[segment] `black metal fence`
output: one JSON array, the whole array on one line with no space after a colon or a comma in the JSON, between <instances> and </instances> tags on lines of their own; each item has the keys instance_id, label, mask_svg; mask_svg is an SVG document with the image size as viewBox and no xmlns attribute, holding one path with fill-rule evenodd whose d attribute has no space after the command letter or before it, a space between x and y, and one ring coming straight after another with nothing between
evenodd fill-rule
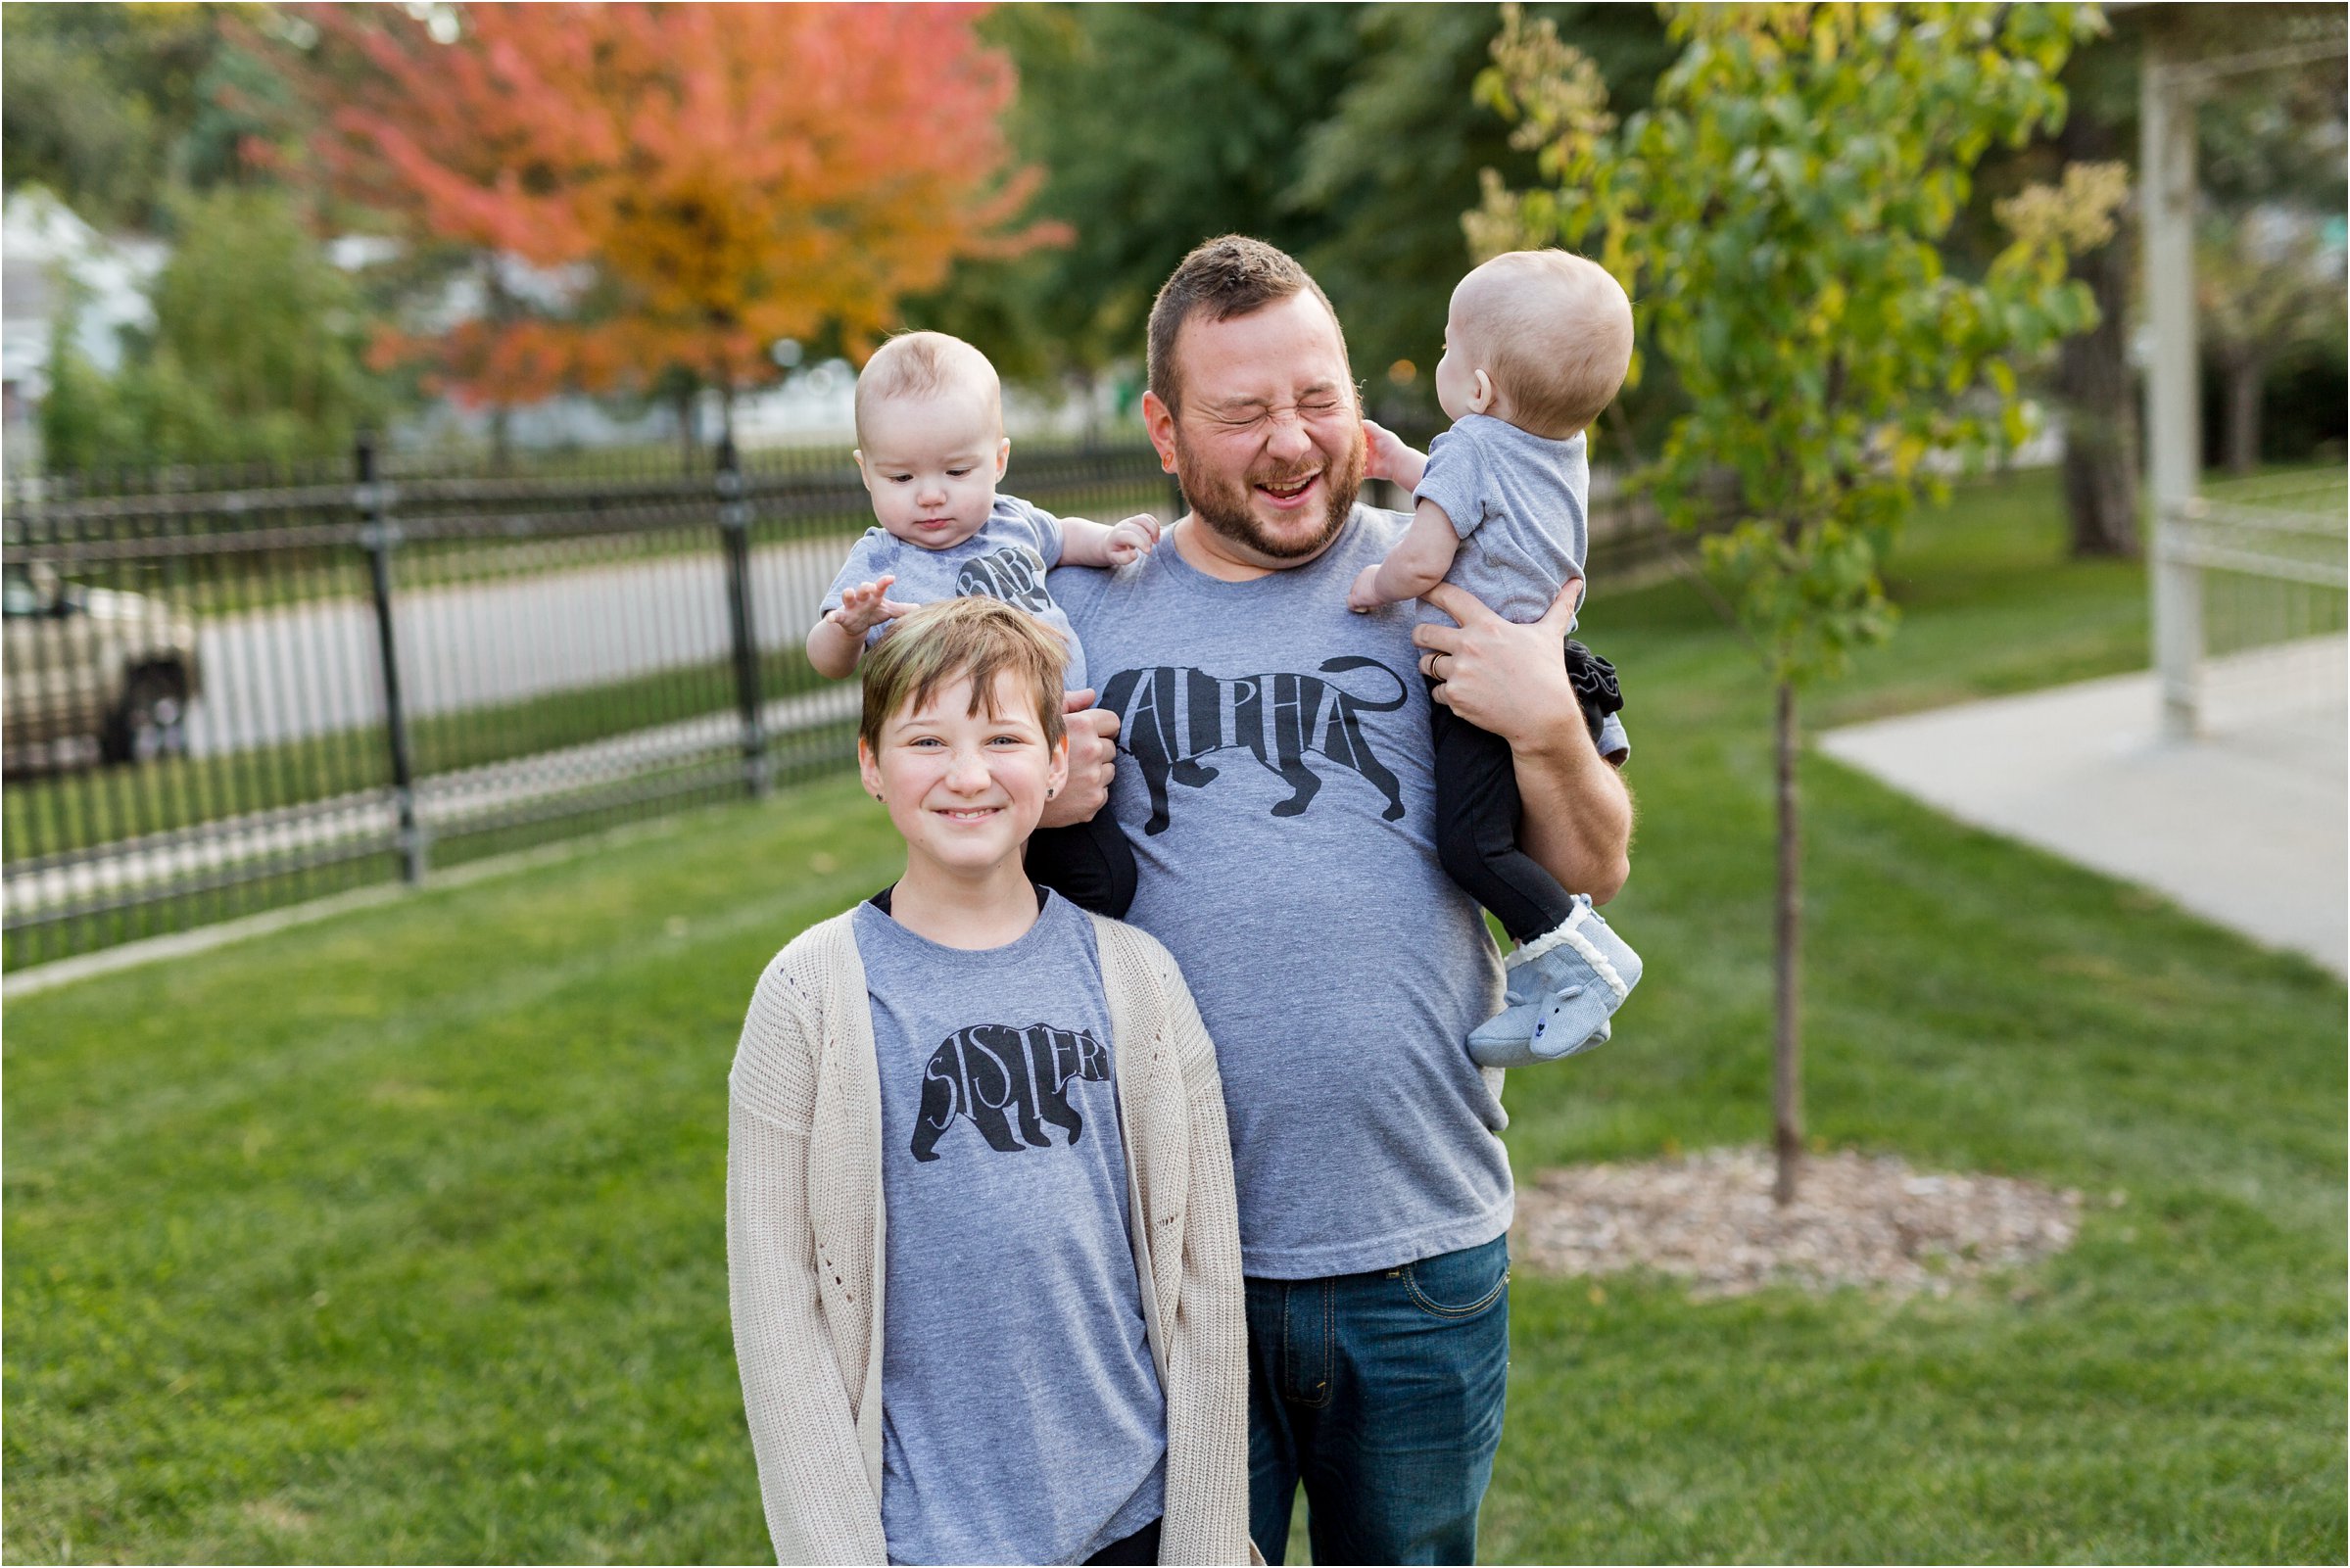
<instances>
[{"instance_id":1,"label":"black metal fence","mask_svg":"<svg viewBox=\"0 0 2350 1568\"><path fill-rule=\"evenodd\" d=\"M363 448L349 460L293 467L180 469L11 481L0 538L8 587L0 832L7 969L217 921L698 803L760 793L848 766L857 690L817 677L800 648L824 591L872 514L846 451L605 451L537 459L526 473ZM1050 510L1109 519L1180 501L1147 444L1018 445L1013 487ZM1611 584L1660 552L1663 535L1594 474L1593 540Z\"/></svg>"},{"instance_id":2,"label":"black metal fence","mask_svg":"<svg viewBox=\"0 0 2350 1568\"><path fill-rule=\"evenodd\" d=\"M256 911L693 804L751 794L846 766L857 692L815 676L800 648L824 590L872 514L846 451L589 453L506 474L363 448L347 463L66 476L12 482L0 544L7 573L5 783L0 784L8 969ZM1015 476L1020 493L1054 511L1108 517L1168 507L1173 490L1144 443L1054 447L1022 442Z\"/></svg>"}]
</instances>

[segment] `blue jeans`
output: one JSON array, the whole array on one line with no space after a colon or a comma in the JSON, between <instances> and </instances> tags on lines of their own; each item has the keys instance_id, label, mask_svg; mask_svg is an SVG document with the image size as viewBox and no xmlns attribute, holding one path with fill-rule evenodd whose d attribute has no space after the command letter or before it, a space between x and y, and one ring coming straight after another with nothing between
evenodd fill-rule
<instances>
[{"instance_id":1,"label":"blue jeans","mask_svg":"<svg viewBox=\"0 0 2350 1568\"><path fill-rule=\"evenodd\" d=\"M1387 1270L1303 1281L1249 1279L1251 1536L1270 1564L1284 1562L1294 1495L1301 1480L1307 1491L1312 1556L1316 1563L1391 1564L1472 1563L1478 1517L1502 1431L1508 1363L1507 1237Z\"/></svg>"}]
</instances>

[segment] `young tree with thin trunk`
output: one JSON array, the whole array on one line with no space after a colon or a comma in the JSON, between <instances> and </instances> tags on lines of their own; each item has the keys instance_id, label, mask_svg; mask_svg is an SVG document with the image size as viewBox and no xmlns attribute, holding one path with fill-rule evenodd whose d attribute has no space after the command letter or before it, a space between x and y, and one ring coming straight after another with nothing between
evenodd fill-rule
<instances>
[{"instance_id":1,"label":"young tree with thin trunk","mask_svg":"<svg viewBox=\"0 0 2350 1568\"><path fill-rule=\"evenodd\" d=\"M1635 300L1641 353L1670 362L1689 401L1643 476L1667 517L1693 527L1729 476L1737 499L1734 526L1705 540L1705 559L1760 656L1774 692L1777 850L1773 1099L1778 1201L1794 1199L1801 1164L1799 692L1892 627L1879 568L1919 499L1944 493L1943 457L1979 455L2030 433L2015 364L2095 319L2087 288L2067 276L2069 249L2103 239L2123 188L2120 170L2083 171L2065 193L2035 189L2005 206L2015 239L1979 281L1948 275L1938 247L1965 201L1973 168L1994 141L2015 145L2064 113L2056 74L2096 13L2077 6L1773 4L1670 9L1668 26L1682 53L1655 87L1652 107L1617 125L1590 62L1511 7L1479 88L1538 153L1544 185L1515 193L1489 174L1483 207L1463 218L1477 252L1556 243L1589 249Z\"/></svg>"}]
</instances>

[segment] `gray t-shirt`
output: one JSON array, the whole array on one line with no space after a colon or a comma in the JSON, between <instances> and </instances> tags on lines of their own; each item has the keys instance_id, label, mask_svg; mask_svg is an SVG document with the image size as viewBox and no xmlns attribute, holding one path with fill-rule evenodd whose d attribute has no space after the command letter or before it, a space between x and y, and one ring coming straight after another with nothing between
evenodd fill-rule
<instances>
[{"instance_id":1,"label":"gray t-shirt","mask_svg":"<svg viewBox=\"0 0 2350 1568\"><path fill-rule=\"evenodd\" d=\"M881 1087L886 1238L883 1524L892 1563L1076 1563L1158 1518L1164 1505L1166 1408L1147 1339L1128 1224L1127 1178L1114 1084L1108 1011L1090 917L1054 895L1026 935L1001 948L968 952L928 941L869 903L854 911L853 930L867 978Z\"/></svg>"},{"instance_id":2,"label":"gray t-shirt","mask_svg":"<svg viewBox=\"0 0 2350 1568\"><path fill-rule=\"evenodd\" d=\"M1358 506L1337 543L1313 562L1241 584L1214 580L1185 563L1173 541L1116 573L1062 572L1053 586L1088 643L1105 705L1123 719L1110 809L1135 848L1140 884L1127 918L1162 940L1180 963L1217 1045L1236 1169L1245 1269L1255 1277L1309 1278L1389 1267L1494 1239L1511 1223L1512 1192L1497 1093L1469 1058L1463 1040L1502 1001L1499 959L1473 901L1448 879L1437 857L1428 695L1415 666L1411 605L1353 615L1345 602L1353 577L1395 546L1408 519Z\"/></svg>"},{"instance_id":3,"label":"gray t-shirt","mask_svg":"<svg viewBox=\"0 0 2350 1568\"><path fill-rule=\"evenodd\" d=\"M1587 500L1590 481L1583 434L1561 441L1539 437L1493 416L1470 414L1434 439L1415 499L1432 500L1444 509L1461 543L1446 580L1467 591L1505 619L1521 624L1538 620L1551 606L1566 578L1581 575L1588 547ZM1453 624L1441 611L1423 606L1420 620Z\"/></svg>"},{"instance_id":4,"label":"gray t-shirt","mask_svg":"<svg viewBox=\"0 0 2350 1568\"><path fill-rule=\"evenodd\" d=\"M981 531L956 546L935 550L896 538L878 526L868 530L859 540L821 603L825 614L840 606L846 590L892 573L896 579L887 597L914 604L975 594L993 597L1030 612L1069 640L1070 655L1064 683L1068 690L1087 687L1085 653L1067 616L1048 592L1045 573L1060 562L1065 535L1059 518L1017 498L998 495ZM867 633L868 647L888 629L887 621Z\"/></svg>"}]
</instances>

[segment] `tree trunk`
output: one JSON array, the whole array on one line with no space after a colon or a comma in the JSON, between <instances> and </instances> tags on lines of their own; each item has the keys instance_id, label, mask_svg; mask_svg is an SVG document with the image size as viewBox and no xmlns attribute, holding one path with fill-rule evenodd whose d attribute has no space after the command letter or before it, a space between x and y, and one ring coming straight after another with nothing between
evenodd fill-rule
<instances>
[{"instance_id":1,"label":"tree trunk","mask_svg":"<svg viewBox=\"0 0 2350 1568\"><path fill-rule=\"evenodd\" d=\"M2256 356L2244 356L2228 366L2229 409L2227 467L2231 474L2250 474L2259 464L2264 364Z\"/></svg>"},{"instance_id":2,"label":"tree trunk","mask_svg":"<svg viewBox=\"0 0 2350 1568\"><path fill-rule=\"evenodd\" d=\"M516 319L517 313L512 296L504 287L501 260L496 252L481 255L482 281L490 318L501 331ZM503 476L510 471L511 457L510 407L501 399L492 404L490 417L491 460L493 473Z\"/></svg>"},{"instance_id":3,"label":"tree trunk","mask_svg":"<svg viewBox=\"0 0 2350 1568\"><path fill-rule=\"evenodd\" d=\"M696 404L698 388L688 384L675 393L674 400L682 456L685 470L690 472L694 469L698 453L697 428L698 424Z\"/></svg>"},{"instance_id":4,"label":"tree trunk","mask_svg":"<svg viewBox=\"0 0 2350 1568\"><path fill-rule=\"evenodd\" d=\"M1798 728L1794 686L1784 680L1778 685L1776 725L1777 885L1775 931L1775 1019L1773 1064L1773 1105L1776 1162L1775 1202L1783 1207L1794 1201L1801 1172L1802 1149L1799 1009L1800 901L1800 847L1797 768Z\"/></svg>"},{"instance_id":5,"label":"tree trunk","mask_svg":"<svg viewBox=\"0 0 2350 1568\"><path fill-rule=\"evenodd\" d=\"M2096 329L2061 341L2054 386L2065 422L2065 444L2061 467L2074 555L2134 557L2138 550L2137 505L2136 401L2127 355L2126 326L2132 264L2131 231L2126 223L2111 242L2072 261L2072 274L2088 285L2100 314ZM2114 133L2082 109L2069 117L2057 144L2068 162L2113 158Z\"/></svg>"}]
</instances>

